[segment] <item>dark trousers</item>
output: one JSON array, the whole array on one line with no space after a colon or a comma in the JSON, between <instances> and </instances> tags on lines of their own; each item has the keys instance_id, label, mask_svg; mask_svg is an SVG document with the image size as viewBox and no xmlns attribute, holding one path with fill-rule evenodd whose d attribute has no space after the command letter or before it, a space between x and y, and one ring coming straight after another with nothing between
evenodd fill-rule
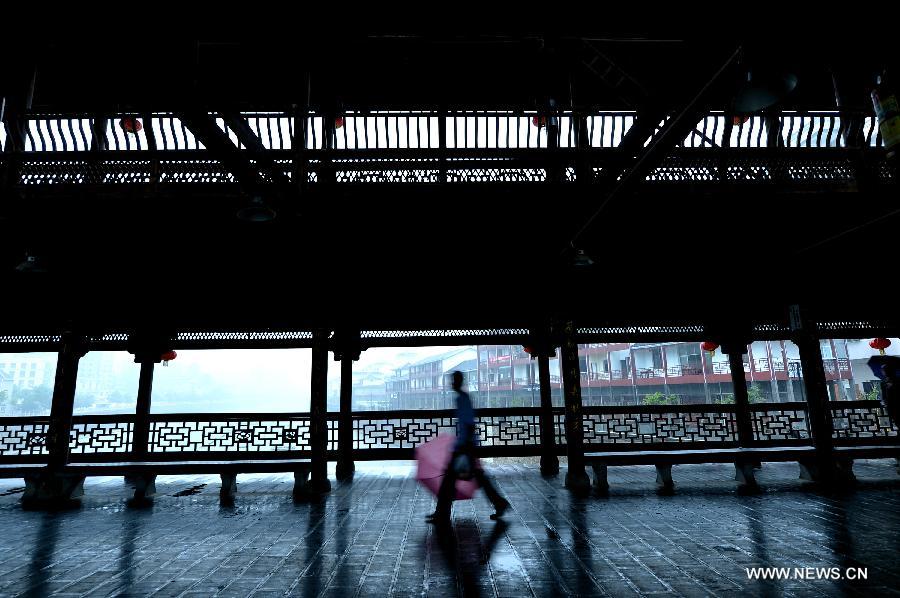
<instances>
[{"instance_id":1,"label":"dark trousers","mask_svg":"<svg viewBox=\"0 0 900 598\"><path fill-rule=\"evenodd\" d=\"M457 474L453 467L453 463L459 452L454 452L443 478L439 491L437 505L434 512L440 516L445 516L449 518L452 502L455 498L456 492L455 485L457 478ZM480 466L473 469L473 477L484 491L487 497L495 508L507 502L498 492L494 486L491 479Z\"/></svg>"}]
</instances>

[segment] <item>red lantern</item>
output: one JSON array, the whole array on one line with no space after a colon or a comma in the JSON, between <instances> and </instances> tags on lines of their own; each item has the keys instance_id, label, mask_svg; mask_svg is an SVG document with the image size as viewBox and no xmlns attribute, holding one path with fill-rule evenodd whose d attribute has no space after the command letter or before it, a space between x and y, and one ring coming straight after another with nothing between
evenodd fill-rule
<instances>
[{"instance_id":1,"label":"red lantern","mask_svg":"<svg viewBox=\"0 0 900 598\"><path fill-rule=\"evenodd\" d=\"M705 341L701 343L701 349L708 352L712 355L716 350L719 346L718 344L711 341Z\"/></svg>"},{"instance_id":2,"label":"red lantern","mask_svg":"<svg viewBox=\"0 0 900 598\"><path fill-rule=\"evenodd\" d=\"M533 126L540 128L545 127L547 123L547 116L534 116L532 119Z\"/></svg>"},{"instance_id":3,"label":"red lantern","mask_svg":"<svg viewBox=\"0 0 900 598\"><path fill-rule=\"evenodd\" d=\"M876 338L869 342L871 348L879 350L880 354L883 355L885 354L885 349L891 345L891 341L886 338Z\"/></svg>"},{"instance_id":4,"label":"red lantern","mask_svg":"<svg viewBox=\"0 0 900 598\"><path fill-rule=\"evenodd\" d=\"M732 121L734 126L739 126L745 123L750 119L749 115L734 115Z\"/></svg>"},{"instance_id":5,"label":"red lantern","mask_svg":"<svg viewBox=\"0 0 900 598\"><path fill-rule=\"evenodd\" d=\"M129 117L123 117L119 122L120 128L127 133L136 134L142 130L142 125L141 121L135 118Z\"/></svg>"},{"instance_id":6,"label":"red lantern","mask_svg":"<svg viewBox=\"0 0 900 598\"><path fill-rule=\"evenodd\" d=\"M160 356L164 366L168 366L168 362L175 359L177 357L177 353L173 350L168 350L170 351L165 352Z\"/></svg>"},{"instance_id":7,"label":"red lantern","mask_svg":"<svg viewBox=\"0 0 900 598\"><path fill-rule=\"evenodd\" d=\"M523 346L523 348L524 352L530 355L532 355L533 348L530 346Z\"/></svg>"},{"instance_id":8,"label":"red lantern","mask_svg":"<svg viewBox=\"0 0 900 598\"><path fill-rule=\"evenodd\" d=\"M334 123L335 129L339 129L343 127L344 125L344 118L342 117L336 117Z\"/></svg>"}]
</instances>

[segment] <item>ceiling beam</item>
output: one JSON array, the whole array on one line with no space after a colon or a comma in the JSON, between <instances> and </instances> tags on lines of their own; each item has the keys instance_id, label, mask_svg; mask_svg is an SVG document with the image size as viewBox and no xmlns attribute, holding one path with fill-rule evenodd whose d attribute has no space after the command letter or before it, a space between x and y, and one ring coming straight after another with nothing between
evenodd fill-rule
<instances>
[{"instance_id":1,"label":"ceiling beam","mask_svg":"<svg viewBox=\"0 0 900 598\"><path fill-rule=\"evenodd\" d=\"M621 171L615 168L605 169L605 179L610 182L617 181L585 223L576 231L567 247L562 250L565 255L589 233L602 211L619 197L633 188L633 186L646 179L647 175L661 162L673 147L683 140L707 111L706 98L724 73L728 72L743 50L739 46L687 104L676 114L669 119L655 132L656 126L661 120L664 113L651 108L639 113L632 127L623 139L620 149L625 163L620 163ZM628 159L636 145L640 148L630 163ZM651 141L644 148L640 147L649 137Z\"/></svg>"},{"instance_id":2,"label":"ceiling beam","mask_svg":"<svg viewBox=\"0 0 900 598\"><path fill-rule=\"evenodd\" d=\"M177 113L177 117L189 128L194 135L221 164L230 171L242 187L252 195L259 195L262 190L263 179L257 169L252 168L249 161L234 144L225 132L217 126L212 117L208 113L195 110Z\"/></svg>"},{"instance_id":3,"label":"ceiling beam","mask_svg":"<svg viewBox=\"0 0 900 598\"><path fill-rule=\"evenodd\" d=\"M290 185L289 179L268 156L267 150L258 136L249 125L246 119L240 113L231 111L222 111L220 114L229 128L234 131L239 140L247 149L258 166L265 170L274 182L281 187Z\"/></svg>"}]
</instances>

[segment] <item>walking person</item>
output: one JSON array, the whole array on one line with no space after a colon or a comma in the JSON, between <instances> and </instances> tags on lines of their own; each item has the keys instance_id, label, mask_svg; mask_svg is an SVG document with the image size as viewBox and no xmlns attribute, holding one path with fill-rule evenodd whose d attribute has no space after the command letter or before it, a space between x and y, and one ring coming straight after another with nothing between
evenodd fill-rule
<instances>
[{"instance_id":1,"label":"walking person","mask_svg":"<svg viewBox=\"0 0 900 598\"><path fill-rule=\"evenodd\" d=\"M452 503L456 494L456 479L474 478L494 507L495 513L491 515L491 519L499 519L510 506L509 502L499 494L490 478L479 465L476 459L476 449L478 442L475 421L475 413L468 393L462 390L463 376L461 372L455 370L452 374L452 387L456 394L457 439L452 456L447 466L438 494L437 506L434 512L426 518L429 522L441 525L449 525Z\"/></svg>"}]
</instances>

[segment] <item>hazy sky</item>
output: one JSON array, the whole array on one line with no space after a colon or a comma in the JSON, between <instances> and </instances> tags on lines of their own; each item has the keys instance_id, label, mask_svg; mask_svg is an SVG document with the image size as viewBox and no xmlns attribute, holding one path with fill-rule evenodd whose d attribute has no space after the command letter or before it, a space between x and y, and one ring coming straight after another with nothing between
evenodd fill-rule
<instances>
[{"instance_id":1,"label":"hazy sky","mask_svg":"<svg viewBox=\"0 0 900 598\"><path fill-rule=\"evenodd\" d=\"M267 350L184 350L167 366L157 365L154 372L153 407L154 412L193 410L208 411L303 411L309 408L311 369L311 349L271 349ZM133 361L133 356L125 352L92 352L83 357L79 369L79 383L76 394L76 410L90 409L99 394L116 394L116 402L122 400L124 404L112 410L130 412L136 396L140 366ZM373 348L363 352L353 369L389 376L396 367L448 351L450 347ZM338 394L340 386L340 365L329 352L328 371L329 394ZM41 355L47 363L48 373L43 385L47 388L46 407L49 411L56 354ZM18 355L1 356L14 361Z\"/></svg>"}]
</instances>

